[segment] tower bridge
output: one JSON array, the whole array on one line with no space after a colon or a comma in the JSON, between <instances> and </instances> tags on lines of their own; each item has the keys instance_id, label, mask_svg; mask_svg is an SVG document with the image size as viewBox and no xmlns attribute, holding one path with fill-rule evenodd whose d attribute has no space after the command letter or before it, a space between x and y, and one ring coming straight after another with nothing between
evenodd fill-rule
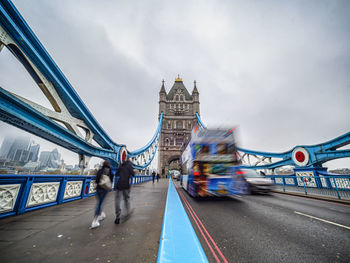
<instances>
[{"instance_id":1,"label":"tower bridge","mask_svg":"<svg viewBox=\"0 0 350 263\"><path fill-rule=\"evenodd\" d=\"M295 174L288 176L270 175L279 193L286 192L319 198L315 200L280 194L265 196L236 196L229 199L210 199L199 202L187 197L176 182L163 180L153 185L150 176L138 175L132 179L132 204L137 210L129 221L117 226L113 223L113 195L108 194L106 206L107 217L100 228L93 232L88 229L95 204L96 182L94 176L70 175L0 175L0 258L7 262L155 262L186 262L190 259L196 262L302 262L346 262L349 258L349 223L350 176L329 174L321 165L332 159L350 157L350 150L340 150L344 146L350 144L350 133L346 133L326 142L314 145L298 145L282 153L275 153L239 148L243 164L241 168L260 170L273 169L287 165L295 166ZM131 150L124 144L116 144L97 121L11 1L0 0L0 51L6 47L15 56L50 102L54 111L11 92L4 87L0 87L0 120L43 138L77 153L79 157L81 169L85 168L92 156L110 160L116 166L129 156L135 169L145 169L149 167L158 151L158 172L165 175L168 166L179 158L182 146L190 139L191 130L196 126L205 129L206 125L201 121L199 96L196 81L190 94L181 77L177 77L167 93L164 80L159 93L158 125L152 138L141 149ZM117 177L113 185L115 190Z\"/></svg>"},{"instance_id":2,"label":"tower bridge","mask_svg":"<svg viewBox=\"0 0 350 263\"><path fill-rule=\"evenodd\" d=\"M179 75L175 82L167 94L163 80L159 95L159 112L158 117L159 123L154 135L144 147L136 150L129 150L126 145L115 143L104 130L86 106L62 72L40 42L11 1L1 1L0 26L0 50L7 47L11 52L25 68L39 88L48 99L54 110L52 110L6 90L6 87L0 87L0 119L3 121L48 140L79 154L79 165L84 169L92 156L111 160L113 164L118 165L128 154L135 169L146 169L151 163L159 149L158 172L164 174L169 162L178 158L181 153L181 146L189 140L190 132L197 125L206 128L200 118L200 109L199 94L195 80L191 95L187 90ZM339 158L350 157L350 150L339 150L339 148L350 143L350 133L345 134L325 143L312 146L297 146L285 153L271 153L240 148L245 168L256 169L274 169L281 166L290 165L301 167L320 167L325 162ZM98 146L93 145L94 141Z\"/></svg>"}]
</instances>

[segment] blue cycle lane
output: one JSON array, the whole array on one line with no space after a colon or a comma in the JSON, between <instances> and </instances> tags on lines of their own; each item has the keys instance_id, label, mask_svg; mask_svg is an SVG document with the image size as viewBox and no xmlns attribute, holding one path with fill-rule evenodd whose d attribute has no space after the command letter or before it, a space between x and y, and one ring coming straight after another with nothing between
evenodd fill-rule
<instances>
[{"instance_id":1,"label":"blue cycle lane","mask_svg":"<svg viewBox=\"0 0 350 263\"><path fill-rule=\"evenodd\" d=\"M162 230L157 260L158 263L173 262L209 262L199 241L180 199L173 182L169 179L169 184L165 209L164 213Z\"/></svg>"}]
</instances>

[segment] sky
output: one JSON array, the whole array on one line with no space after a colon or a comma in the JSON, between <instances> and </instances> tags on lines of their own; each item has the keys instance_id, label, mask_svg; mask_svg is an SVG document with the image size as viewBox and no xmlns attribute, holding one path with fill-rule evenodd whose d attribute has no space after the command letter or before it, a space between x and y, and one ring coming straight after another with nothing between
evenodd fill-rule
<instances>
[{"instance_id":1,"label":"sky","mask_svg":"<svg viewBox=\"0 0 350 263\"><path fill-rule=\"evenodd\" d=\"M285 152L298 145L311 145L325 142L350 131L350 15L350 2L334 0L267 1L209 0L146 1L78 0L74 1L14 0L15 5L51 56L99 123L116 143L126 144L131 151L142 147L152 138L157 126L159 89L164 78L166 90L170 90L178 74L191 94L196 79L200 98L201 120L209 127L238 125L239 139L242 148L270 152ZM0 54L0 86L50 108L49 103L22 66L5 47ZM76 163L78 158L75 154L37 138L42 145L41 150L58 148L67 163ZM0 143L7 134L27 134L0 121ZM350 168L350 157L326 163L329 168L345 167Z\"/></svg>"}]
</instances>

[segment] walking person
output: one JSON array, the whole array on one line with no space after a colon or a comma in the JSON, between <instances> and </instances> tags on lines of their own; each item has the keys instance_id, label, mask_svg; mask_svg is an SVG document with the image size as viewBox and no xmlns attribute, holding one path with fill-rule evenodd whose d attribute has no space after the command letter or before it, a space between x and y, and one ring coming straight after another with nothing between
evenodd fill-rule
<instances>
[{"instance_id":1,"label":"walking person","mask_svg":"<svg viewBox=\"0 0 350 263\"><path fill-rule=\"evenodd\" d=\"M115 209L116 215L115 224L119 224L120 222L121 213L121 209L120 205L123 197L125 207L127 211L127 216L129 216L131 211L130 210L130 204L129 200L130 196L130 179L133 175L134 177L134 172L131 161L130 161L128 157L127 157L126 161L121 164L117 172L117 174L119 177L116 188L117 188L116 192L115 203Z\"/></svg>"},{"instance_id":2,"label":"walking person","mask_svg":"<svg viewBox=\"0 0 350 263\"><path fill-rule=\"evenodd\" d=\"M97 203L95 211L94 218L91 225L91 228L95 228L100 226L100 225L99 221L104 220L106 216L104 212L102 210L102 206L105 198L108 192L112 187L111 181L112 183L113 181L113 175L111 169L111 165L110 163L108 160L104 161L102 167L97 171L96 178L96 185L97 183L96 191ZM104 174L105 175L109 177L110 181L110 185L106 187L106 186L101 184L101 178Z\"/></svg>"},{"instance_id":3,"label":"walking person","mask_svg":"<svg viewBox=\"0 0 350 263\"><path fill-rule=\"evenodd\" d=\"M159 174L158 172L156 176L157 176L157 182L159 182L160 175Z\"/></svg>"},{"instance_id":4,"label":"walking person","mask_svg":"<svg viewBox=\"0 0 350 263\"><path fill-rule=\"evenodd\" d=\"M154 170L152 173L152 178L153 184L155 182L155 178L156 174Z\"/></svg>"}]
</instances>

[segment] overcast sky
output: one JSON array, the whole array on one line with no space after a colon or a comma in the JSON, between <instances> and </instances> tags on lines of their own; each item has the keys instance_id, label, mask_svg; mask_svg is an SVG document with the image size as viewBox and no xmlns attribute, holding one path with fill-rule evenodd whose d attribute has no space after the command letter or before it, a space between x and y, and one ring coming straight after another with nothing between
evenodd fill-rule
<instances>
[{"instance_id":1,"label":"overcast sky","mask_svg":"<svg viewBox=\"0 0 350 263\"><path fill-rule=\"evenodd\" d=\"M190 93L193 89L193 81L197 80L197 87L200 94L201 119L209 127L239 125L241 148L272 152L286 151L297 145L310 145L324 142L350 131L350 1L322 0L309 1L217 1L213 0L141 1L63 0L57 1L35 0L13 0L15 5L97 120L115 142L127 145L129 150L134 150L143 146L153 137L158 121L158 95L163 78L168 92L179 74ZM19 62L5 48L0 54L0 86L48 107L46 99ZM0 121L0 142L7 133L25 133ZM329 167L350 167L350 158L328 163ZM67 163L74 163L77 159L74 154L59 148ZM53 144L42 144L42 148L55 148Z\"/></svg>"}]
</instances>

